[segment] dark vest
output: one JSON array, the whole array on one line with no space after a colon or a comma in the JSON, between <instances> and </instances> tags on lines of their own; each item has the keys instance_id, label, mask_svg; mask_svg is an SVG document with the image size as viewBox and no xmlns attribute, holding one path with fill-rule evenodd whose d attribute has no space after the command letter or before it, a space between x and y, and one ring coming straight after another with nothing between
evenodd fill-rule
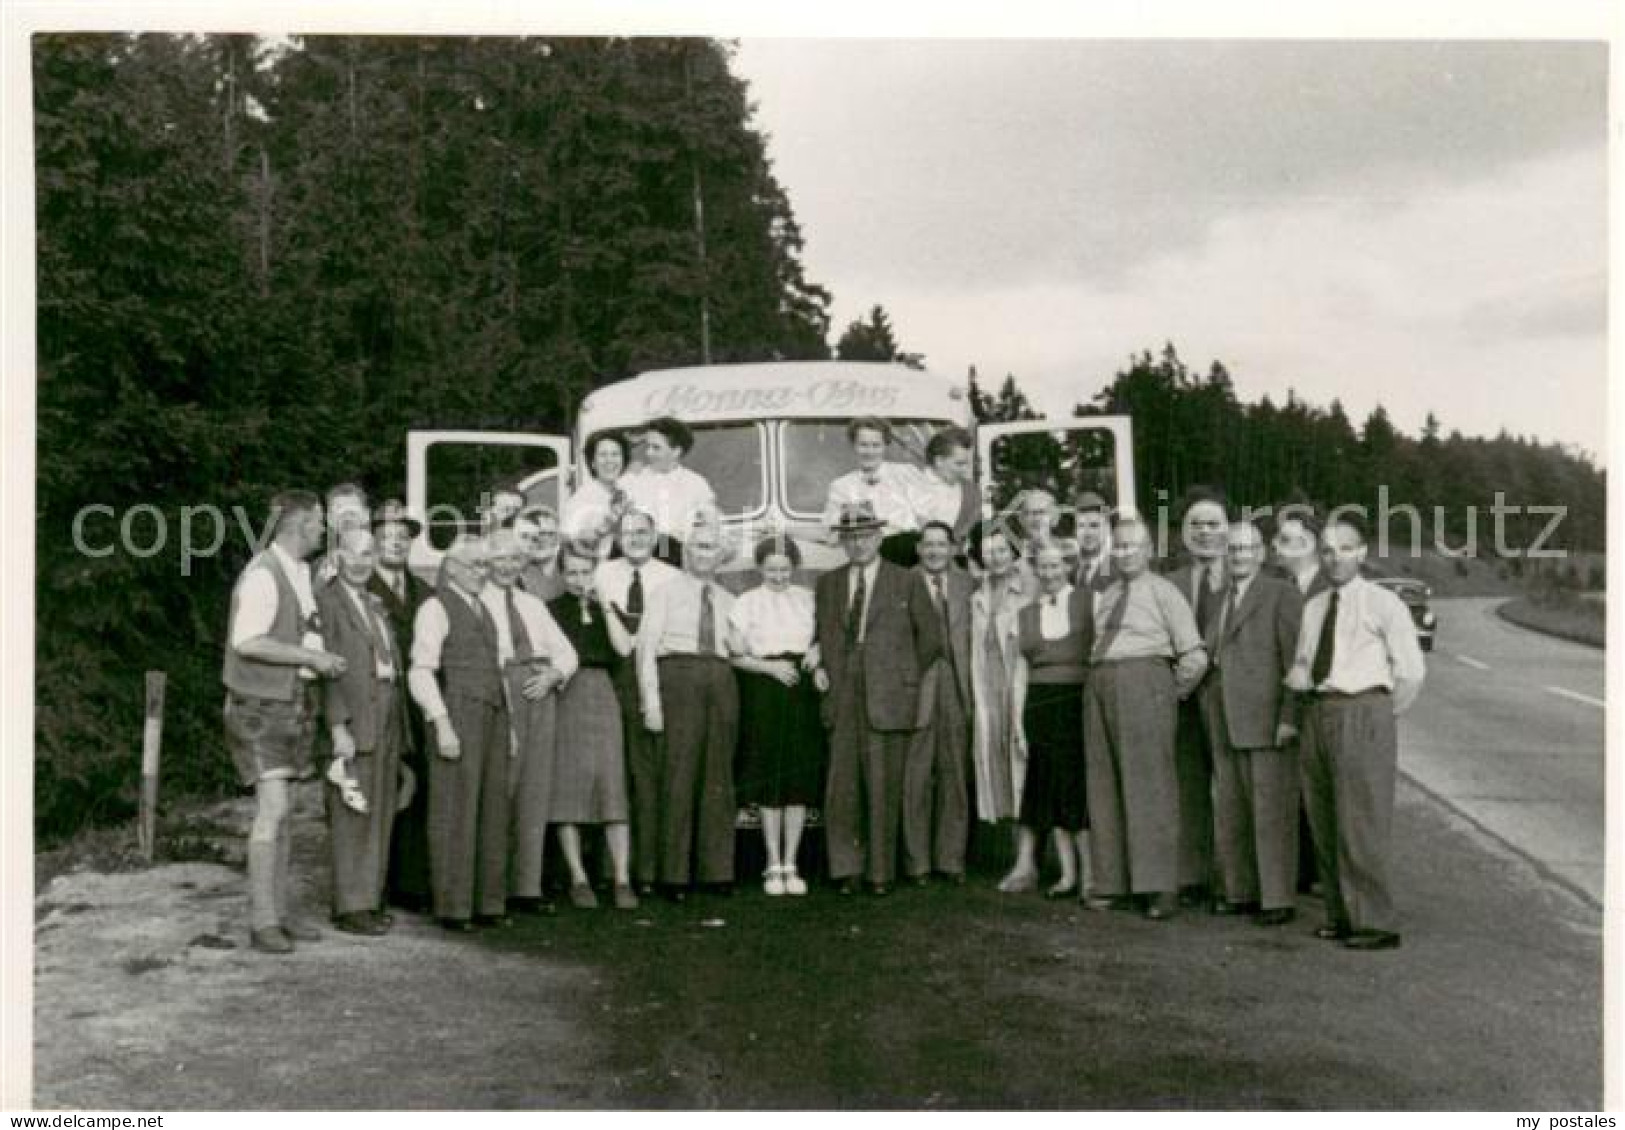
<instances>
[{"instance_id":1,"label":"dark vest","mask_svg":"<svg viewBox=\"0 0 1625 1130\"><path fill-rule=\"evenodd\" d=\"M1088 657L1088 628L1082 618L1083 604L1075 589L1068 601L1070 631L1059 640L1044 639L1040 630L1040 603L1045 597L1023 607L1018 614L1018 640L1020 649L1029 666L1029 681L1034 684L1081 683L1085 681Z\"/></svg>"},{"instance_id":2,"label":"dark vest","mask_svg":"<svg viewBox=\"0 0 1625 1130\"><path fill-rule=\"evenodd\" d=\"M230 625L236 621L243 582L255 568L269 569L276 583L278 598L276 615L268 635L276 641L297 646L303 637L297 596L289 578L270 552L266 551L256 556L243 571L233 589L228 622L228 635L223 664L222 679L229 691L244 697L292 701L298 697L302 689L297 666L259 662L240 656L230 644Z\"/></svg>"},{"instance_id":3,"label":"dark vest","mask_svg":"<svg viewBox=\"0 0 1625 1130\"><path fill-rule=\"evenodd\" d=\"M502 677L498 661L498 645L494 625L476 613L459 592L443 591L436 595L447 615L449 630L442 647L440 667L444 691L447 696L457 696L496 706L503 705Z\"/></svg>"}]
</instances>

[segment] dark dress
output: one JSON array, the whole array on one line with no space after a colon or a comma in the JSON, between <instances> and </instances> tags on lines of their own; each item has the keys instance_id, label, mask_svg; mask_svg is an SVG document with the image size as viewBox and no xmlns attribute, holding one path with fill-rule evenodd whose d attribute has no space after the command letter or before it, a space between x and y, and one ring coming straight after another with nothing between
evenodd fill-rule
<instances>
[{"instance_id":1,"label":"dark dress","mask_svg":"<svg viewBox=\"0 0 1625 1130\"><path fill-rule=\"evenodd\" d=\"M567 593L547 603L551 614L578 654L579 668L558 699L557 744L548 822L562 824L618 823L628 820L628 798L622 720L611 674L624 662L612 646L601 607L589 604L583 617L583 604L576 596Z\"/></svg>"},{"instance_id":2,"label":"dark dress","mask_svg":"<svg viewBox=\"0 0 1625 1130\"><path fill-rule=\"evenodd\" d=\"M1023 726L1028 752L1028 763L1020 810L1020 823L1040 831L1051 829L1076 832L1088 829L1086 778L1083 739L1083 692L1092 626L1086 601L1074 596L1069 605L1070 631L1058 640L1044 640L1039 630L1040 602L1022 607L1018 618L1019 646L1028 666L1027 691L1023 713Z\"/></svg>"}]
</instances>

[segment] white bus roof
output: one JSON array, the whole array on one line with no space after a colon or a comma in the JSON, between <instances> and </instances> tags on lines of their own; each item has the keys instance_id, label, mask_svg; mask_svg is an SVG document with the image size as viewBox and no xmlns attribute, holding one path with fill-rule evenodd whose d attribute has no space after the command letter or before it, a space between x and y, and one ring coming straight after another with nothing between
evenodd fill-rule
<instances>
[{"instance_id":1,"label":"white bus roof","mask_svg":"<svg viewBox=\"0 0 1625 1130\"><path fill-rule=\"evenodd\" d=\"M847 418L870 415L899 419L925 419L969 423L971 414L965 381L892 363L828 362L813 361L730 364L651 371L602 387L583 400L578 416L578 434L584 438L606 428L629 427L666 414L690 423L771 418Z\"/></svg>"}]
</instances>

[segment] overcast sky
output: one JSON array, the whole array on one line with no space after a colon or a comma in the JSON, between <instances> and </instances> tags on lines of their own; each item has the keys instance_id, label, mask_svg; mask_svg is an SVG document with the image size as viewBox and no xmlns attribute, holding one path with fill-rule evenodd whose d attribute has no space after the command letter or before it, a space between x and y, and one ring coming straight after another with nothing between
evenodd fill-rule
<instances>
[{"instance_id":1,"label":"overcast sky","mask_svg":"<svg viewBox=\"0 0 1625 1130\"><path fill-rule=\"evenodd\" d=\"M890 311L903 344L949 374L974 364L989 383L1010 371L1040 406L1060 412L1098 392L1130 354L1171 341L1194 369L1222 359L1245 400L1289 390L1318 405L1340 397L1357 426L1380 400L1402 430L1415 434L1431 408L1449 429L1492 435L1500 429L1578 444L1602 458L1606 433L1606 50L1601 44L1428 42L792 40L742 39L736 60L805 235L808 275L833 290L836 331L876 302Z\"/></svg>"}]
</instances>

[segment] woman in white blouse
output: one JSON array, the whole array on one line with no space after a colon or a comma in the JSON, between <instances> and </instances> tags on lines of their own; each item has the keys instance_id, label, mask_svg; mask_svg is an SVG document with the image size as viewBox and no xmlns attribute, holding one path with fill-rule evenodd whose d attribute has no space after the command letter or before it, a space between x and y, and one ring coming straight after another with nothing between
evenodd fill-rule
<instances>
[{"instance_id":1,"label":"woman in white blouse","mask_svg":"<svg viewBox=\"0 0 1625 1130\"><path fill-rule=\"evenodd\" d=\"M808 807L820 804L826 763L825 740L818 697L810 673L818 667L813 592L790 582L802 552L792 539L774 536L760 541L753 552L763 583L739 596L731 615L733 663L739 673L741 697L739 767L735 779L739 803L759 806L767 859L763 890L769 895L805 895L807 888L796 862Z\"/></svg>"},{"instance_id":2,"label":"woman in white blouse","mask_svg":"<svg viewBox=\"0 0 1625 1130\"><path fill-rule=\"evenodd\" d=\"M588 439L586 450L590 476L565 502L560 517L566 540L589 542L600 548L600 556L607 552L616 523L629 504L624 485L624 475L630 461L630 450L626 438L616 431L604 431Z\"/></svg>"},{"instance_id":3,"label":"woman in white blouse","mask_svg":"<svg viewBox=\"0 0 1625 1130\"><path fill-rule=\"evenodd\" d=\"M625 476L620 482L633 506L653 515L661 538L657 556L673 566L681 567L683 541L691 532L697 517L714 513L716 508L715 492L705 478L683 465L684 458L692 451L695 440L692 430L674 417L659 417L644 424L643 449L645 465L641 470Z\"/></svg>"}]
</instances>

